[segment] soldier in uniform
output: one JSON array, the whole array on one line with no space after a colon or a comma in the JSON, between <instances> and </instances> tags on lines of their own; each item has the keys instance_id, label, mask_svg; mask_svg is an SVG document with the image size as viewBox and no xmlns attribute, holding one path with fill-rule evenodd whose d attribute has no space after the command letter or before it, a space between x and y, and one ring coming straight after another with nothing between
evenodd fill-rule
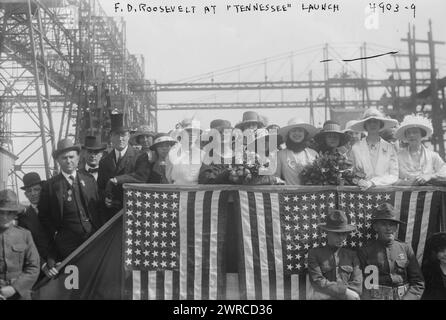
<instances>
[{"instance_id":1,"label":"soldier in uniform","mask_svg":"<svg viewBox=\"0 0 446 320\"><path fill-rule=\"evenodd\" d=\"M355 252L341 247L346 239L348 234L356 229L353 225L348 224L347 218L344 212L340 210L330 210L325 223L318 226L327 233L327 246L310 249L308 256L308 268L309 278L314 290L313 300L359 300L362 289L362 274L358 258Z\"/></svg>"},{"instance_id":2,"label":"soldier in uniform","mask_svg":"<svg viewBox=\"0 0 446 320\"><path fill-rule=\"evenodd\" d=\"M16 194L11 190L0 190L0 300L18 300L31 299L31 290L39 275L40 266L39 255L31 234L28 230L14 226L14 220L19 212L23 211L24 207L19 204Z\"/></svg>"},{"instance_id":3,"label":"soldier in uniform","mask_svg":"<svg viewBox=\"0 0 446 320\"><path fill-rule=\"evenodd\" d=\"M396 214L395 209L389 203L384 203L375 209L372 218L372 226L377 234L378 238L359 250L358 255L363 271L368 266L376 266L378 270L378 283L374 286L365 281L365 285L363 298L377 300L417 300L421 298L425 287L421 269L410 245L400 241L395 238L398 224L403 224L403 222L395 218ZM367 274L364 274L366 280Z\"/></svg>"}]
</instances>

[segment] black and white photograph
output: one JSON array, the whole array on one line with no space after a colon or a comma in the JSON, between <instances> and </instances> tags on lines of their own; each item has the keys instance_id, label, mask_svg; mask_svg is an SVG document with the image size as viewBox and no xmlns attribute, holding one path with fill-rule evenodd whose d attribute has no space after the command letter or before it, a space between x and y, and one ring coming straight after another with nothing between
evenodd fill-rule
<instances>
[{"instance_id":1,"label":"black and white photograph","mask_svg":"<svg viewBox=\"0 0 446 320\"><path fill-rule=\"evenodd\" d=\"M219 0L0 0L0 300L167 300L165 317L272 316L281 312L277 301L340 300L446 300L446 34L446 2L441 0L311 0Z\"/></svg>"}]
</instances>

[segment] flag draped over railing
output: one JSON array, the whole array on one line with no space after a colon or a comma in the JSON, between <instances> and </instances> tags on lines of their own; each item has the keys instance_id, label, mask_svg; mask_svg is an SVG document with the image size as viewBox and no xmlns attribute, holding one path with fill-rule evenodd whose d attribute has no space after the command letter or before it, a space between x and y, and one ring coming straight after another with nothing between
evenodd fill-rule
<instances>
[{"instance_id":1,"label":"flag draped over railing","mask_svg":"<svg viewBox=\"0 0 446 320\"><path fill-rule=\"evenodd\" d=\"M127 274L126 289L130 299L139 300L164 299L168 300L189 299L201 300L206 299L220 299L225 291L225 277L222 260L225 231L225 215L224 211L225 203L221 190L186 190L166 188L151 189L147 186L131 186L125 190L124 225L124 266Z\"/></svg>"},{"instance_id":2,"label":"flag draped over railing","mask_svg":"<svg viewBox=\"0 0 446 320\"><path fill-rule=\"evenodd\" d=\"M307 258L309 249L326 245L326 233L318 229L318 224L323 222L330 208L344 210L352 223L358 228L349 235L344 246L353 250L365 246L367 241L376 238L371 226L372 210L382 203L387 202L391 204L401 213L399 219L406 223L399 228L398 235L400 240L411 243L418 259L421 264L427 236L438 229L439 207L443 193L427 188L420 188L416 190L403 190L396 188L378 189L362 192L355 188L314 187L298 188L294 191L287 188L280 190L262 187L258 188L252 187L238 191L238 201L240 208L241 241L239 277L240 292L243 299L308 299L312 293L307 273Z\"/></svg>"},{"instance_id":3,"label":"flag draped over railing","mask_svg":"<svg viewBox=\"0 0 446 320\"><path fill-rule=\"evenodd\" d=\"M330 208L344 210L352 223L357 226L357 231L350 234L346 241L346 246L354 250L366 245L367 241L375 237L371 227L372 210L381 203L389 201L400 213L399 219L406 223L398 228L398 239L411 244L419 262L422 263L426 239L433 233L446 230L445 188L435 187L401 187L375 188L362 193L357 187L311 186L189 186L126 184L124 188L125 207L64 261L62 266L75 265L79 270L79 289L73 290L66 287L68 274L60 270L60 276L49 281L40 281L33 297L43 299L177 299L225 299L227 294L245 299L308 299L312 291L306 271L308 250L326 244L326 235L316 227L323 222ZM229 269L238 271L238 286L226 288L226 273Z\"/></svg>"}]
</instances>

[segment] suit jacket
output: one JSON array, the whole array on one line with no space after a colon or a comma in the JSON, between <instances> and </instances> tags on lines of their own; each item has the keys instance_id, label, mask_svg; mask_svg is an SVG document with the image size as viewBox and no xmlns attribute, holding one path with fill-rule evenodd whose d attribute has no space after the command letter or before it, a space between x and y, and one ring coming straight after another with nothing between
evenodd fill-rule
<instances>
[{"instance_id":1,"label":"suit jacket","mask_svg":"<svg viewBox=\"0 0 446 320\"><path fill-rule=\"evenodd\" d=\"M42 264L46 259L48 255L48 248L49 240L48 235L40 222L39 217L35 210L32 206L28 206L24 213L20 215L17 220L19 226L26 229L30 231L38 251L41 258Z\"/></svg>"},{"instance_id":2,"label":"suit jacket","mask_svg":"<svg viewBox=\"0 0 446 320\"><path fill-rule=\"evenodd\" d=\"M336 263L334 256L334 251L332 248L327 246L310 250L308 256L308 271L310 281L315 291L323 294L319 296L321 300L324 295L333 299L344 299L347 287L361 295L362 290L362 272L360 268L359 260L355 252L344 248L338 249L338 263Z\"/></svg>"},{"instance_id":3,"label":"suit jacket","mask_svg":"<svg viewBox=\"0 0 446 320\"><path fill-rule=\"evenodd\" d=\"M369 150L366 139L364 139L353 145L350 155L355 169L362 172L366 175L366 179L372 181L376 186L391 185L397 182L399 173L398 158L394 146L381 138L379 147L377 163L374 169L373 167Z\"/></svg>"},{"instance_id":4,"label":"suit jacket","mask_svg":"<svg viewBox=\"0 0 446 320\"><path fill-rule=\"evenodd\" d=\"M135 171L135 166L136 160L139 154L138 151L130 146L128 148L125 154L117 164L116 161L114 149L107 154L100 160L99 167L98 178L97 182L99 191L99 196L103 205L106 195L106 191L110 191L112 199L117 201L117 205L114 209L109 209L102 206L103 209L108 218L112 216L122 208L123 194L122 185L114 186L107 185L111 178L126 174L129 174ZM110 190L106 189L110 187Z\"/></svg>"},{"instance_id":5,"label":"suit jacket","mask_svg":"<svg viewBox=\"0 0 446 320\"><path fill-rule=\"evenodd\" d=\"M50 237L50 247L54 247L54 239L62 224L64 212L63 211L63 185L65 182L65 177L60 173L48 180L46 184L43 187L38 207L40 221ZM103 219L100 214L99 207L99 201L97 185L95 179L90 175L78 171L77 174L78 175L79 187L81 191L85 206L85 213L89 218L94 230L98 229L103 223Z\"/></svg>"}]
</instances>

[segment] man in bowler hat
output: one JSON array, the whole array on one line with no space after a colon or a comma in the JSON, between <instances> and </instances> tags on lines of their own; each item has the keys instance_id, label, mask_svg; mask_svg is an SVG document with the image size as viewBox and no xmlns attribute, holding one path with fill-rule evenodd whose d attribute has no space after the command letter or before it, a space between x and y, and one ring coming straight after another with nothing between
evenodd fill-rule
<instances>
[{"instance_id":1,"label":"man in bowler hat","mask_svg":"<svg viewBox=\"0 0 446 320\"><path fill-rule=\"evenodd\" d=\"M98 179L99 163L103 155L104 150L106 149L106 145L101 143L99 139L95 136L86 136L84 145L82 147L85 152L85 164L82 165L79 170L80 171L91 174L96 180Z\"/></svg>"},{"instance_id":2,"label":"man in bowler hat","mask_svg":"<svg viewBox=\"0 0 446 320\"><path fill-rule=\"evenodd\" d=\"M86 174L77 170L79 159L80 145L74 145L70 139L63 139L57 143L57 149L53 152L53 156L56 160L61 168L61 172L50 179L44 184L38 208L41 222L48 234L50 241L47 263L42 268L46 275L50 277L57 275L56 262L62 261L73 251L78 247L100 227L103 220L99 212L99 202L97 186L96 182L91 174Z\"/></svg>"},{"instance_id":3,"label":"man in bowler hat","mask_svg":"<svg viewBox=\"0 0 446 320\"><path fill-rule=\"evenodd\" d=\"M42 262L47 260L48 248L49 239L47 234L40 222L39 217L38 204L40 199L42 187L44 182L41 180L40 175L36 172L29 172L23 176L23 187L21 187L30 203L30 204L24 211L19 214L17 219L18 225L30 231L40 256Z\"/></svg>"},{"instance_id":4,"label":"man in bowler hat","mask_svg":"<svg viewBox=\"0 0 446 320\"><path fill-rule=\"evenodd\" d=\"M366 247L362 248L358 251L358 255L363 271L368 266L375 266L378 270L378 285L367 287L369 282L365 281L365 285L363 298L375 300L419 300L423 293L425 285L421 270L412 248L410 245L400 241L395 238L395 234L397 230L397 226L405 223L396 218L397 211L388 203L383 203L374 210L372 218L372 227L377 234L377 239L369 243ZM363 277L368 277L365 273Z\"/></svg>"},{"instance_id":5,"label":"man in bowler hat","mask_svg":"<svg viewBox=\"0 0 446 320\"><path fill-rule=\"evenodd\" d=\"M110 137L113 148L109 153L102 158L99 164L98 185L101 202L104 204L103 211L107 220L111 218L115 214L123 207L123 192L122 185L118 183L116 176L133 173L135 170L135 165L138 155L138 151L129 145L130 132L130 128L125 125L124 120L124 114L111 114L111 128Z\"/></svg>"},{"instance_id":6,"label":"man in bowler hat","mask_svg":"<svg viewBox=\"0 0 446 320\"><path fill-rule=\"evenodd\" d=\"M11 190L6 189L0 191L0 300L27 300L31 299L31 290L39 275L40 266L39 255L34 243L30 232L23 228L14 226L14 220L19 212L23 211L24 207L19 204L16 194Z\"/></svg>"},{"instance_id":7,"label":"man in bowler hat","mask_svg":"<svg viewBox=\"0 0 446 320\"><path fill-rule=\"evenodd\" d=\"M310 249L308 256L308 268L309 278L314 290L313 300L359 300L362 289L362 274L358 258L355 252L342 247L349 233L356 230L355 226L349 224L346 216L344 212L340 210L330 210L327 216L326 223L320 224L319 228L325 232L327 236L327 246Z\"/></svg>"}]
</instances>

